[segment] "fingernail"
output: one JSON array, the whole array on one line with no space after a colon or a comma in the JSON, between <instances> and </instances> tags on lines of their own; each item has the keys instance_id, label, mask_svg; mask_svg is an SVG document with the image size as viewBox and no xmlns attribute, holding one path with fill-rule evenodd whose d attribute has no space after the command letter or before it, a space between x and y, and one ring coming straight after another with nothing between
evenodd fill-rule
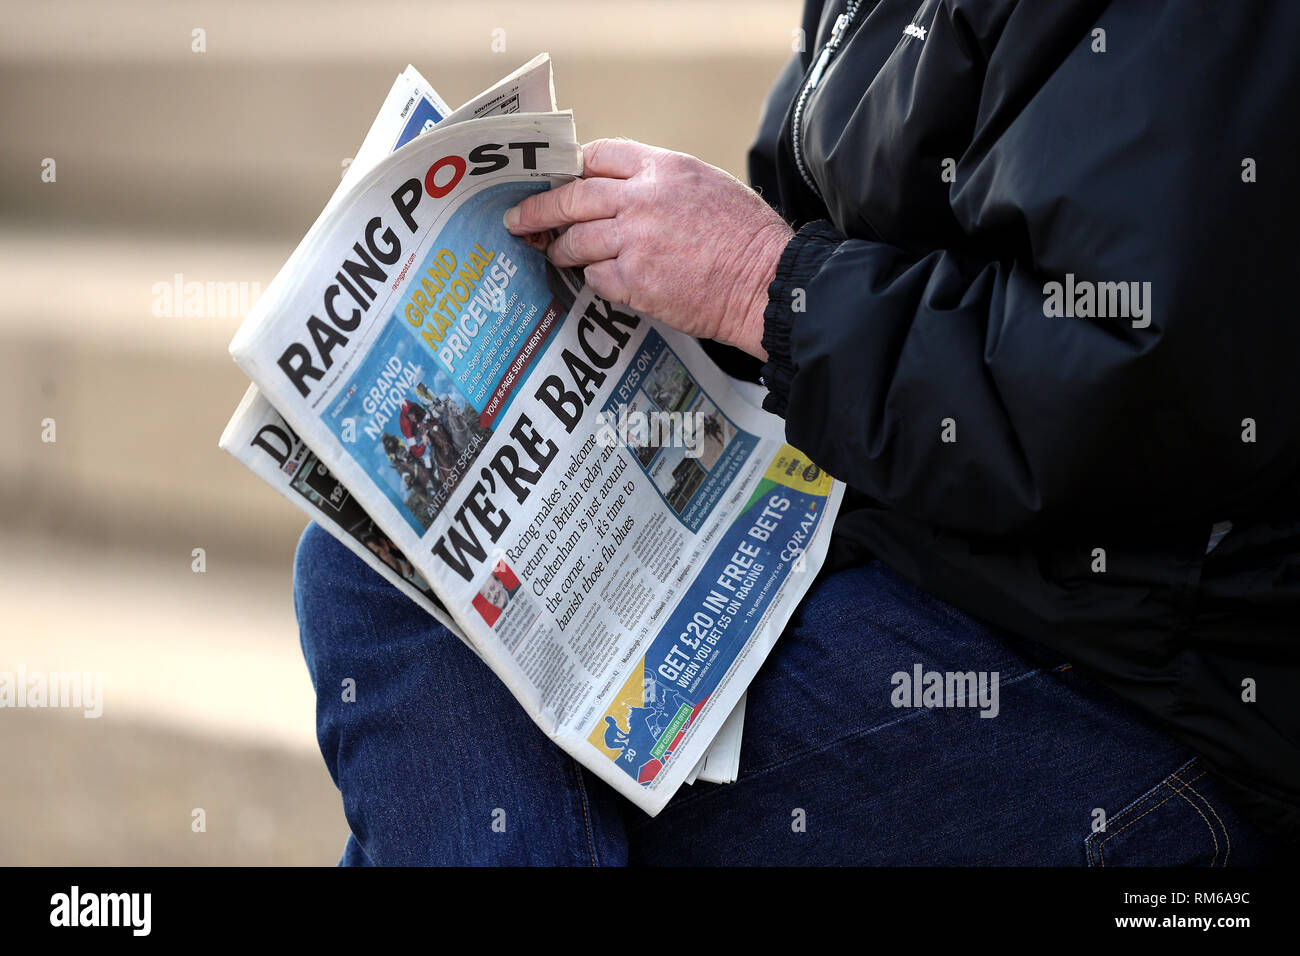
<instances>
[{"instance_id":1,"label":"fingernail","mask_svg":"<svg viewBox=\"0 0 1300 956\"><path fill-rule=\"evenodd\" d=\"M509 230L513 230L518 226L520 219L520 215L518 206L512 206L505 211L503 218L504 226Z\"/></svg>"}]
</instances>

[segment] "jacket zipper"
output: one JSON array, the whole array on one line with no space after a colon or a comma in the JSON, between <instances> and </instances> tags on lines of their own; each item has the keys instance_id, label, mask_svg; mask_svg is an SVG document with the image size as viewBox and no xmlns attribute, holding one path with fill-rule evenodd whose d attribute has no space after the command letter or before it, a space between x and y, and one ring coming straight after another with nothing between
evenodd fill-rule
<instances>
[{"instance_id":1,"label":"jacket zipper","mask_svg":"<svg viewBox=\"0 0 1300 956\"><path fill-rule=\"evenodd\" d=\"M792 116L791 127L791 139L796 166L803 180L820 199L821 195L805 164L802 145L802 119L807 99L817 86L834 52L838 48L864 0L849 0L845 12L838 16L827 44L822 49L801 90Z\"/></svg>"}]
</instances>

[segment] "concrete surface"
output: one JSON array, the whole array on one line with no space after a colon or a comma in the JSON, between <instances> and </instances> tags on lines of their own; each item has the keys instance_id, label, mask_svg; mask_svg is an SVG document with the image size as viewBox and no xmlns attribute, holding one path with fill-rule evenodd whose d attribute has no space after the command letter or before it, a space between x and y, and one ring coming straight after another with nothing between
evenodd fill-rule
<instances>
[{"instance_id":1,"label":"concrete surface","mask_svg":"<svg viewBox=\"0 0 1300 956\"><path fill-rule=\"evenodd\" d=\"M336 861L347 833L339 798L319 756L314 737L314 698L299 648L289 595L290 567L233 564L214 554L203 573L194 573L188 552L172 555L99 548L9 536L0 555L0 608L4 608L4 637L0 649L0 674L78 673L102 687L100 717L84 717L85 708L0 707L0 864L329 864ZM206 833L191 831L195 808L206 811Z\"/></svg>"}]
</instances>

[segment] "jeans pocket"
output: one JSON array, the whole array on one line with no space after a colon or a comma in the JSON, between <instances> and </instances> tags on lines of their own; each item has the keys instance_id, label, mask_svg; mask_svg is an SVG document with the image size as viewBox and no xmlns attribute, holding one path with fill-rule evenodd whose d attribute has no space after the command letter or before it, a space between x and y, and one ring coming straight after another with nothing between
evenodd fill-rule
<instances>
[{"instance_id":1,"label":"jeans pocket","mask_svg":"<svg viewBox=\"0 0 1300 956\"><path fill-rule=\"evenodd\" d=\"M1158 784L1115 813L1107 816L1103 828L1090 833L1084 842L1088 866L1227 866L1231 852L1231 843L1227 826L1206 793L1205 771L1199 765L1199 758L1194 758L1174 770Z\"/></svg>"}]
</instances>

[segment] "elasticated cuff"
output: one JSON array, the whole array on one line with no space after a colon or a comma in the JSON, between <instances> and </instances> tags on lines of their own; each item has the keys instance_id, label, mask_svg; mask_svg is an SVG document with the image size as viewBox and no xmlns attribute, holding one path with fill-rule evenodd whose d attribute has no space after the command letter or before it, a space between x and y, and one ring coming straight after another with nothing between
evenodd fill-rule
<instances>
[{"instance_id":1,"label":"elasticated cuff","mask_svg":"<svg viewBox=\"0 0 1300 956\"><path fill-rule=\"evenodd\" d=\"M798 297L802 315L809 282L844 239L828 221L820 220L803 226L789 241L778 263L774 278L768 288L768 303L765 309L762 344L768 355L768 362L763 366L760 380L768 390L763 402L764 409L778 415L785 416L791 384L796 368L792 355L791 336L795 319L796 290L804 290Z\"/></svg>"}]
</instances>

